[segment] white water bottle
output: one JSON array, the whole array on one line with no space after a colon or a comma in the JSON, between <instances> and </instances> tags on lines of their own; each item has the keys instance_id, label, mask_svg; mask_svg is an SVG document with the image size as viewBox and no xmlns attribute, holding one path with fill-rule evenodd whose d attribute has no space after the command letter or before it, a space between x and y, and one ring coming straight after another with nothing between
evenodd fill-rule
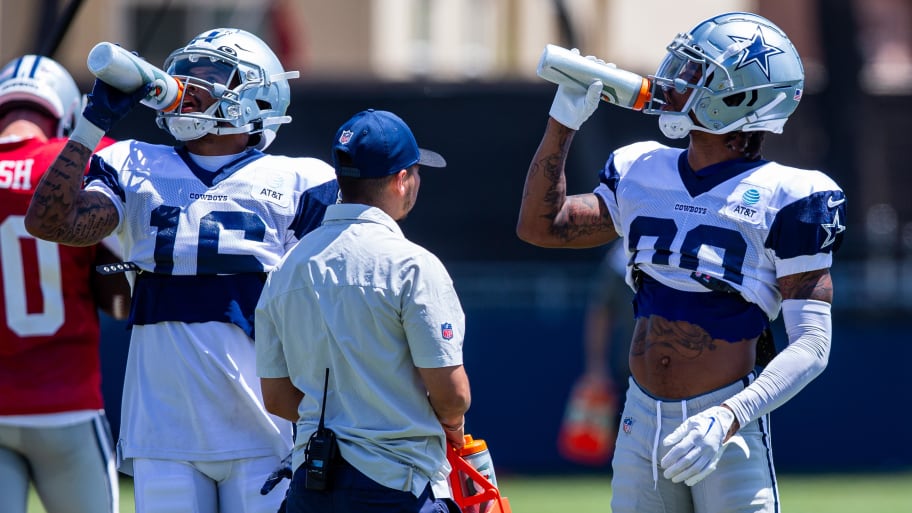
<instances>
[{"instance_id":1,"label":"white water bottle","mask_svg":"<svg viewBox=\"0 0 912 513\"><path fill-rule=\"evenodd\" d=\"M602 100L623 107L640 111L651 97L651 82L647 78L632 72L605 65L558 46L549 44L545 48L538 64L537 76L556 84L574 84L586 89L596 78L603 83Z\"/></svg>"},{"instance_id":2,"label":"white water bottle","mask_svg":"<svg viewBox=\"0 0 912 513\"><path fill-rule=\"evenodd\" d=\"M154 86L147 97L140 101L145 105L154 109L167 112L176 109L181 102L184 86L180 81L132 53L115 44L103 42L96 45L90 52L87 59L87 67L97 78L114 87L126 93L135 91L145 84L150 83Z\"/></svg>"}]
</instances>

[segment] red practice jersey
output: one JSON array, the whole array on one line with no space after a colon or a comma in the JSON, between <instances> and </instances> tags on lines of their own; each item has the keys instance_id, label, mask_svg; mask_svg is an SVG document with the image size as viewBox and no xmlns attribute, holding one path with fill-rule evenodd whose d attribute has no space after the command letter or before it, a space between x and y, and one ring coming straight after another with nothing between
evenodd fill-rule
<instances>
[{"instance_id":1,"label":"red practice jersey","mask_svg":"<svg viewBox=\"0 0 912 513\"><path fill-rule=\"evenodd\" d=\"M98 311L90 286L90 277L94 270L97 247L69 247L34 238L25 230L24 219L33 191L42 175L68 141L61 138L45 142L35 139L0 142L0 283L3 293L0 300L0 415L27 415L103 408L100 384L99 338L100 334ZM110 145L114 141L105 137L99 147Z\"/></svg>"}]
</instances>

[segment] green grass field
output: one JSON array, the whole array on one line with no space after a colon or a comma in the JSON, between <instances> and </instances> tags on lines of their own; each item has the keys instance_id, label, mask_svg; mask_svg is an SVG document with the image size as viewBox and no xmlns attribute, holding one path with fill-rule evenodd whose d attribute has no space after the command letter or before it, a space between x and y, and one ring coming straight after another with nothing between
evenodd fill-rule
<instances>
[{"instance_id":1,"label":"green grass field","mask_svg":"<svg viewBox=\"0 0 912 513\"><path fill-rule=\"evenodd\" d=\"M895 474L825 475L778 475L783 513L897 513L912 512L912 473ZM501 493L508 498L513 513L608 513L611 496L608 476L518 477L506 476L498 479Z\"/></svg>"},{"instance_id":2,"label":"green grass field","mask_svg":"<svg viewBox=\"0 0 912 513\"><path fill-rule=\"evenodd\" d=\"M780 492L784 513L901 513L912 512L912 472L894 474L779 475ZM502 494L508 498L513 513L608 513L611 494L608 476L588 476L539 477L499 476L498 480ZM134 513L133 505L132 480L124 479L121 483L121 513ZM27 513L46 513L33 492Z\"/></svg>"}]
</instances>

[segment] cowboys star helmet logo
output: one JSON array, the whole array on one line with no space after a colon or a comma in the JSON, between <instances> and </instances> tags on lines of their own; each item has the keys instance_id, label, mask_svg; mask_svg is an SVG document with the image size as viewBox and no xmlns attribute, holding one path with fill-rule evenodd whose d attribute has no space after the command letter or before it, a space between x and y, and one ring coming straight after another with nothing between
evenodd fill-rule
<instances>
[{"instance_id":1,"label":"cowboys star helmet logo","mask_svg":"<svg viewBox=\"0 0 912 513\"><path fill-rule=\"evenodd\" d=\"M786 53L782 49L766 43L759 25L757 31L750 39L738 36L728 36L733 40L737 42L746 41L750 41L749 45L741 55L735 69L740 69L754 63L758 65L765 76L769 80L770 76L769 63L769 58L774 55Z\"/></svg>"}]
</instances>

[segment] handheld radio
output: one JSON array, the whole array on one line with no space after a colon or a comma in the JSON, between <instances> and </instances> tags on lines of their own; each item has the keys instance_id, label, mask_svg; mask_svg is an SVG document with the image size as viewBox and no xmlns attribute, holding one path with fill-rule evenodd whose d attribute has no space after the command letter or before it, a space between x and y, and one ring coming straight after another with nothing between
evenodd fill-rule
<instances>
[{"instance_id":1,"label":"handheld radio","mask_svg":"<svg viewBox=\"0 0 912 513\"><path fill-rule=\"evenodd\" d=\"M306 472L305 489L321 491L327 489L330 481L332 464L336 458L338 449L335 434L330 430L325 428L324 422L328 384L329 368L327 368L325 376L324 389L320 419L317 430L311 436L306 447L304 465Z\"/></svg>"}]
</instances>

